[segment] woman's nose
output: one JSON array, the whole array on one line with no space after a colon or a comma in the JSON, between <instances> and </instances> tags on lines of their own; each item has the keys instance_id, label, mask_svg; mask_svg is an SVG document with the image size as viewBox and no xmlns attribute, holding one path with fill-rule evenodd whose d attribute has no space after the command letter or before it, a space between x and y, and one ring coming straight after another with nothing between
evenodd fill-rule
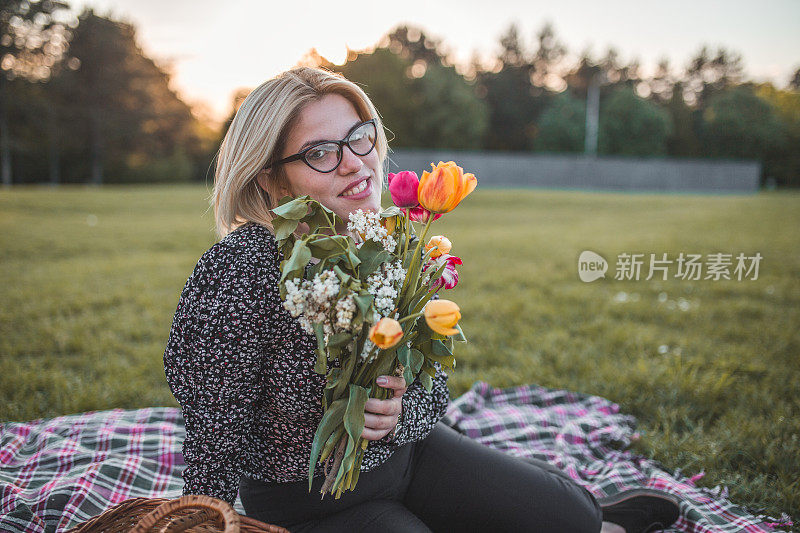
<instances>
[{"instance_id":1,"label":"woman's nose","mask_svg":"<svg viewBox=\"0 0 800 533\"><path fill-rule=\"evenodd\" d=\"M347 175L360 171L363 166L363 162L360 157L354 153L346 144L343 148L342 160L337 170L342 174Z\"/></svg>"}]
</instances>

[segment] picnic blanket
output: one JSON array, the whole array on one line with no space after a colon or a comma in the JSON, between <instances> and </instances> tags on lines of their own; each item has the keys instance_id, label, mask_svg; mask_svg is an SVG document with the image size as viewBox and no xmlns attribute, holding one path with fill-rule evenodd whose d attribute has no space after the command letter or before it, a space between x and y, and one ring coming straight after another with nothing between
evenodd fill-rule
<instances>
[{"instance_id":1,"label":"picnic blanket","mask_svg":"<svg viewBox=\"0 0 800 533\"><path fill-rule=\"evenodd\" d=\"M180 408L155 407L132 410L112 409L31 421L0 423L0 532L60 532L75 526L132 497L181 497L183 482L181 474L185 465L181 451L185 430ZM669 531L713 532L770 531L791 526L789 515L776 518L761 515L728 501L725 487L705 488L694 486L698 476L687 478L678 471L671 472L655 461L624 451L635 437L635 418L620 413L617 405L601 397L531 385L499 389L479 380L464 394L451 402L443 422L477 441L516 456L536 457L559 467L597 496L609 495L631 487L652 487L681 496L681 518ZM233 508L244 514L239 498Z\"/></svg>"}]
</instances>

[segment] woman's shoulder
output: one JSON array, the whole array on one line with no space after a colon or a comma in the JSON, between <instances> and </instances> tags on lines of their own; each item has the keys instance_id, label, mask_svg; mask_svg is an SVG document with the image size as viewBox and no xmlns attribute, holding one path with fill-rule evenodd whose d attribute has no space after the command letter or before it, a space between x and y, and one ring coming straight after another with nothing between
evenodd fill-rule
<instances>
[{"instance_id":1,"label":"woman's shoulder","mask_svg":"<svg viewBox=\"0 0 800 533\"><path fill-rule=\"evenodd\" d=\"M214 245L212 248L217 247L231 251L240 253L248 251L253 254L276 254L278 250L277 243L274 235L269 228L256 222L250 221L239 226Z\"/></svg>"},{"instance_id":2,"label":"woman's shoulder","mask_svg":"<svg viewBox=\"0 0 800 533\"><path fill-rule=\"evenodd\" d=\"M247 222L237 228L215 243L202 254L195 267L192 277L199 278L218 278L245 273L257 273L259 278L263 276L272 277L277 270L280 261L279 252L275 238L269 228L254 222Z\"/></svg>"}]
</instances>

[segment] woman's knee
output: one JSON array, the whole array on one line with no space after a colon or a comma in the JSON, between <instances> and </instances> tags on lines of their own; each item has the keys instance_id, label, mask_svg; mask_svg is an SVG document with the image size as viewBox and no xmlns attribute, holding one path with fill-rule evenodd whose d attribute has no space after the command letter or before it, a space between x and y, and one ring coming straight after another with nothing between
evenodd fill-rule
<instances>
[{"instance_id":1,"label":"woman's knee","mask_svg":"<svg viewBox=\"0 0 800 533\"><path fill-rule=\"evenodd\" d=\"M593 533L597 533L601 530L602 524L602 509L596 499L587 489L570 479L567 479L562 482L569 487L570 497L566 498L561 507L561 516L564 521L564 527L563 531L569 531Z\"/></svg>"},{"instance_id":2,"label":"woman's knee","mask_svg":"<svg viewBox=\"0 0 800 533\"><path fill-rule=\"evenodd\" d=\"M503 530L518 530L530 527L538 531L581 532L598 533L602 524L602 510L592 494L564 473L552 466L538 461L529 461L481 444L450 428L437 426L421 448L406 505L426 521L443 518L443 523L460 517L439 517L440 510L460 508L465 528L476 527L484 520L490 518Z\"/></svg>"}]
</instances>

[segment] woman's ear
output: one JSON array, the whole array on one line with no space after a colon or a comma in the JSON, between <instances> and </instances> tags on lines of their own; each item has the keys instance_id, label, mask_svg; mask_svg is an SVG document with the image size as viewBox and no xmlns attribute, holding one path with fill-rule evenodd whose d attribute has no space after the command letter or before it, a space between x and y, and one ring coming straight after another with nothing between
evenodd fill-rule
<instances>
[{"instance_id":1,"label":"woman's ear","mask_svg":"<svg viewBox=\"0 0 800 533\"><path fill-rule=\"evenodd\" d=\"M270 175L269 171L265 170L261 170L256 176L256 180L260 188L261 188L269 194L271 189L267 186L270 179Z\"/></svg>"},{"instance_id":2,"label":"woman's ear","mask_svg":"<svg viewBox=\"0 0 800 533\"><path fill-rule=\"evenodd\" d=\"M292 196L291 192L284 184L277 184L275 176L268 170L262 170L256 177L257 183L263 190L267 192L269 196L277 201L287 195Z\"/></svg>"}]
</instances>

